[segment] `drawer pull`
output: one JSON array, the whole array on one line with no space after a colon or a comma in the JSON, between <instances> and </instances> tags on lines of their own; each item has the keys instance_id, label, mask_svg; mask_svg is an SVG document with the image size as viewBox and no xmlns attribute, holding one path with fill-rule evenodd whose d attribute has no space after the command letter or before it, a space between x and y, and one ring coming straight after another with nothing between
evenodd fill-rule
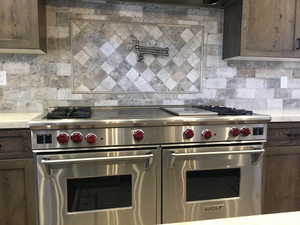
<instances>
[{"instance_id":1,"label":"drawer pull","mask_svg":"<svg viewBox=\"0 0 300 225\"><path fill-rule=\"evenodd\" d=\"M300 133L287 133L287 136L290 137L300 137Z\"/></svg>"},{"instance_id":2,"label":"drawer pull","mask_svg":"<svg viewBox=\"0 0 300 225\"><path fill-rule=\"evenodd\" d=\"M300 50L300 38L297 38L296 41L296 50Z\"/></svg>"},{"instance_id":3,"label":"drawer pull","mask_svg":"<svg viewBox=\"0 0 300 225\"><path fill-rule=\"evenodd\" d=\"M2 148L2 144L0 144L0 150Z\"/></svg>"}]
</instances>

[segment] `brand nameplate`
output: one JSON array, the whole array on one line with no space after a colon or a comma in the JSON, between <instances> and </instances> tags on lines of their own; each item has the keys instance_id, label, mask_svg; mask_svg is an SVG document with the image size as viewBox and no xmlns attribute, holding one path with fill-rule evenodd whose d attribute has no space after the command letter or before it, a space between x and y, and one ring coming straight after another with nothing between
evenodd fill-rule
<instances>
[{"instance_id":1,"label":"brand nameplate","mask_svg":"<svg viewBox=\"0 0 300 225\"><path fill-rule=\"evenodd\" d=\"M215 205L204 207L204 211L208 212L212 212L224 210L225 206L224 204L218 204L220 205Z\"/></svg>"}]
</instances>

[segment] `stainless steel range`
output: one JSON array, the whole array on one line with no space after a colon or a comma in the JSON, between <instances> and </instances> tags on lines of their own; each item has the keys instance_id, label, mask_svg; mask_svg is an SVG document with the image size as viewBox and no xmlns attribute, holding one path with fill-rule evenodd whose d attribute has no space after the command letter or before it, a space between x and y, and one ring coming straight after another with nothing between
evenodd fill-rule
<instances>
[{"instance_id":1,"label":"stainless steel range","mask_svg":"<svg viewBox=\"0 0 300 225\"><path fill-rule=\"evenodd\" d=\"M252 215L261 213L261 181L263 145L266 140L268 116L254 114L250 111L211 106L177 107L168 106L164 108L152 106L153 107L113 107L91 108L58 108L51 111L47 116L38 118L30 123L32 134L32 142L37 168L37 189L39 212L39 225L148 225L215 218Z\"/></svg>"}]
</instances>

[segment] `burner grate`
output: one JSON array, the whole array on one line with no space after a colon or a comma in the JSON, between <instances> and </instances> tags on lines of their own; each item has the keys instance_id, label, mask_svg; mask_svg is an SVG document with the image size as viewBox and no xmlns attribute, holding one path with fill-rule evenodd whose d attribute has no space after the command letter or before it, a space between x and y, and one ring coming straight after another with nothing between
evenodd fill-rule
<instances>
[{"instance_id":1,"label":"burner grate","mask_svg":"<svg viewBox=\"0 0 300 225\"><path fill-rule=\"evenodd\" d=\"M92 113L91 111L91 107L58 107L56 108L55 108L47 114L46 118L49 119L69 119L74 118L72 119L79 118L90 118Z\"/></svg>"},{"instance_id":2,"label":"burner grate","mask_svg":"<svg viewBox=\"0 0 300 225\"><path fill-rule=\"evenodd\" d=\"M195 106L198 108L214 112L218 113L218 115L223 116L228 116L237 115L235 116L242 115L253 115L253 112L248 110L232 108L228 107L219 106L215 106L207 105L209 106L203 105L199 105L201 106Z\"/></svg>"}]
</instances>

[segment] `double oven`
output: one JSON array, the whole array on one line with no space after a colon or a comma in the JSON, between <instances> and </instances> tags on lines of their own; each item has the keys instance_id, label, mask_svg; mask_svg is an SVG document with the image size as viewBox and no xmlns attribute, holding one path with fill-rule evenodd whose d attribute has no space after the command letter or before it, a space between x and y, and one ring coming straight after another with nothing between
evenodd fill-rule
<instances>
[{"instance_id":1,"label":"double oven","mask_svg":"<svg viewBox=\"0 0 300 225\"><path fill-rule=\"evenodd\" d=\"M173 223L181 221L188 221L210 219L230 217L245 216L261 213L261 193L263 149L262 145L239 145L237 146L221 146L201 147L197 146L177 148L179 147L163 148L163 177L162 182L163 192L162 201L163 205L162 212L162 221L165 223Z\"/></svg>"},{"instance_id":2,"label":"double oven","mask_svg":"<svg viewBox=\"0 0 300 225\"><path fill-rule=\"evenodd\" d=\"M148 225L157 223L158 185L160 182L159 172L160 164L160 153L157 147L145 147L147 148L121 149L116 150L110 149L95 149L91 152L85 153L65 153L50 155L37 155L37 161L38 194L39 202L39 225Z\"/></svg>"},{"instance_id":3,"label":"double oven","mask_svg":"<svg viewBox=\"0 0 300 225\"><path fill-rule=\"evenodd\" d=\"M105 136L112 132L105 129L99 129L94 131L102 140L104 147L85 147L77 148L71 144L66 148L60 148L57 143L48 144L47 149L43 149L41 144L35 146L34 150L37 169L37 188L39 215L39 225L148 225L228 217L253 215L261 213L261 193L262 163L264 150L262 140L266 137L264 132L253 140L204 143L191 141L185 143L183 138L180 143L173 144L171 139L178 133L182 133L187 127L150 128L144 128L144 132L152 128L151 140L144 139L143 144L128 142L126 137L110 139ZM51 136L56 137L60 131L34 131L32 141L37 143L37 138ZM114 128L114 132L131 135L136 130L131 128ZM113 145L117 141L125 143L124 145ZM81 130L82 135L87 135L89 131ZM159 142L158 138L163 138L167 143ZM65 133L71 133L75 130L64 130ZM201 129L194 126L194 130Z\"/></svg>"}]
</instances>

